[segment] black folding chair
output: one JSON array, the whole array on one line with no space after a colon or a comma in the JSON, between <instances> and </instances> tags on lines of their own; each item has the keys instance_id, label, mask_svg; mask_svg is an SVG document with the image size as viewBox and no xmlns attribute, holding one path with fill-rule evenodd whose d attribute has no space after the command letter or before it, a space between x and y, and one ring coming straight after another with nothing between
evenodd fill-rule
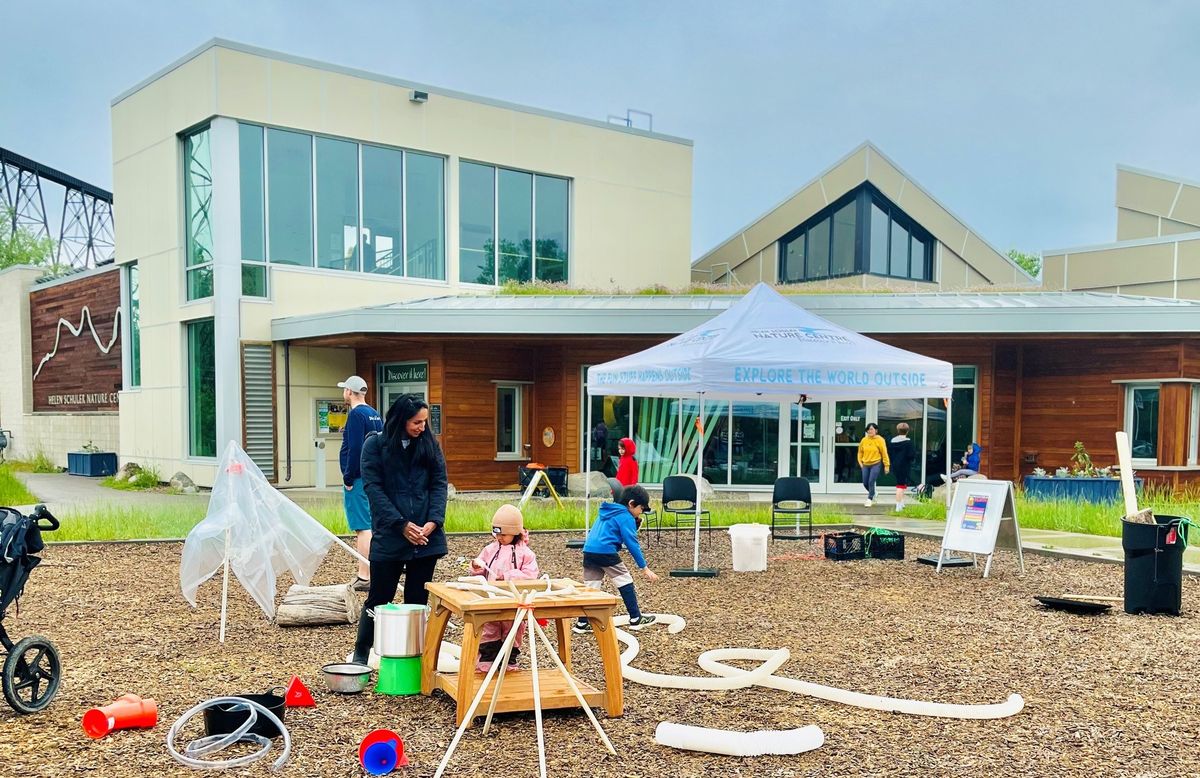
<instances>
[{"instance_id":1,"label":"black folding chair","mask_svg":"<svg viewBox=\"0 0 1200 778\"><path fill-rule=\"evenodd\" d=\"M696 518L697 488L696 482L689 476L675 475L666 477L663 483L661 517L659 524L665 522L668 516L672 518L675 535L675 544L678 545L679 530L689 527L694 527ZM711 517L708 510L700 510L700 523L707 531L705 537L707 543L711 542Z\"/></svg>"},{"instance_id":2,"label":"black folding chair","mask_svg":"<svg viewBox=\"0 0 1200 778\"><path fill-rule=\"evenodd\" d=\"M777 538L784 540L812 540L815 536L813 532L811 491L809 482L803 477L781 477L774 482L771 512L771 531L772 541ZM807 534L801 534L802 521L807 524ZM784 528L785 532L776 532L776 526Z\"/></svg>"}]
</instances>

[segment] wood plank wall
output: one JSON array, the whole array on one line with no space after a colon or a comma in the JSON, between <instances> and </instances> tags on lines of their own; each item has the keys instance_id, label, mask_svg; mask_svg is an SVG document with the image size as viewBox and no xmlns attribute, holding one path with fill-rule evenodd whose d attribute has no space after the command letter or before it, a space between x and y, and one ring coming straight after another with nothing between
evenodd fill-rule
<instances>
[{"instance_id":1,"label":"wood plank wall","mask_svg":"<svg viewBox=\"0 0 1200 778\"><path fill-rule=\"evenodd\" d=\"M121 301L119 268L113 267L108 270L48 287L34 286L29 295L30 319L31 376L35 374L32 391L33 411L40 412L118 411L118 395L122 388L122 340L120 336L118 311ZM82 321L82 330L77 337L67 327L79 327ZM97 339L107 347L112 343L107 353L101 352ZM13 353L20 353L17 344L10 344ZM41 360L52 354L43 366Z\"/></svg>"},{"instance_id":2,"label":"wood plank wall","mask_svg":"<svg viewBox=\"0 0 1200 778\"><path fill-rule=\"evenodd\" d=\"M985 446L982 465L987 475L1016 480L1038 466L1049 470L1068 465L1075 440L1082 440L1099 466L1116 462L1113 433L1123 426L1124 386L1112 381L1145 378L1200 377L1200 345L1178 336L1027 337L907 335L879 337L893 345L961 365L977 365L976 427ZM518 463L495 460L495 380L533 381L528 394L530 457L547 465L564 465L574 472L580 463L582 366L603 362L643 349L665 338L650 336L595 338L566 337L533 339L430 336L424 340L375 338L357 342L359 373L373 382L378 362L428 360L430 365L430 401L443 404L443 443L452 480L466 489L505 488L516 484ZM1187 454L1190 387L1165 384L1160 407L1160 461L1164 464L1185 464ZM1142 476L1169 486L1200 480L1200 472L1142 471ZM554 429L554 443L546 448L541 437L546 426ZM1036 452L1036 462L1023 462L1026 453Z\"/></svg>"}]
</instances>

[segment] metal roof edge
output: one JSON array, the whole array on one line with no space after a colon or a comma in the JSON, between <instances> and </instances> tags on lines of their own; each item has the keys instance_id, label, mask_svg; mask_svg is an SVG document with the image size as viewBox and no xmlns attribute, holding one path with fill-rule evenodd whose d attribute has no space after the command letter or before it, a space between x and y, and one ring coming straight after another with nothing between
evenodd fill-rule
<instances>
[{"instance_id":1,"label":"metal roof edge","mask_svg":"<svg viewBox=\"0 0 1200 778\"><path fill-rule=\"evenodd\" d=\"M1115 168L1119 171L1123 171L1174 183L1193 187L1200 188L1200 181L1193 180L1177 176L1128 165L1117 163Z\"/></svg>"},{"instance_id":2,"label":"metal roof edge","mask_svg":"<svg viewBox=\"0 0 1200 778\"><path fill-rule=\"evenodd\" d=\"M875 309L860 307L815 311L825 319L865 334L892 332L910 333L993 334L1103 333L1111 331L1113 317L1120 316L1122 333L1200 332L1200 304L1148 306L1097 306L1086 308L1007 308ZM353 333L374 334L518 334L536 331L557 335L591 335L605 330L614 318L628 316L627 310L567 309L513 309L508 316L499 316L496 309L468 309L440 310L376 307L272 320L272 339L289 340ZM720 311L709 307L642 311L639 316L640 334L677 334L719 315Z\"/></svg>"},{"instance_id":3,"label":"metal roof edge","mask_svg":"<svg viewBox=\"0 0 1200 778\"><path fill-rule=\"evenodd\" d=\"M113 106L212 48L220 48L320 70L387 84L504 109L572 122L646 138L670 142L694 148L693 140L677 136L613 124L599 120L439 87L406 80L361 69L349 67L218 37L214 37L187 54L122 92L110 102Z\"/></svg>"},{"instance_id":4,"label":"metal roof edge","mask_svg":"<svg viewBox=\"0 0 1200 778\"><path fill-rule=\"evenodd\" d=\"M1174 234L1174 235L1132 239L1099 244L1077 246L1065 248L1042 250L1043 257L1098 251L1137 247L1147 245L1166 244L1200 239L1200 230L1190 232Z\"/></svg>"}]
</instances>

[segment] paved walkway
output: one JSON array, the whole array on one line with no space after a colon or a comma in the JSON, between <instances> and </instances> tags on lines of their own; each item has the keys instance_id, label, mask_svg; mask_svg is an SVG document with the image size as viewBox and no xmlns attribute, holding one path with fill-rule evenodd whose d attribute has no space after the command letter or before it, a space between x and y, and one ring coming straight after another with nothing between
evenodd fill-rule
<instances>
[{"instance_id":1,"label":"paved walkway","mask_svg":"<svg viewBox=\"0 0 1200 778\"><path fill-rule=\"evenodd\" d=\"M1028 551L1056 556L1124 564L1124 555L1120 538L1021 527L1022 548ZM883 516L877 518L863 518L856 522L861 525L895 530L904 534L940 540L944 534L945 522ZM1184 552L1184 572L1200 575L1200 542L1195 542Z\"/></svg>"},{"instance_id":2,"label":"paved walkway","mask_svg":"<svg viewBox=\"0 0 1200 778\"><path fill-rule=\"evenodd\" d=\"M58 473L45 474L20 472L15 474L51 513L66 513L88 508L104 508L117 505L133 507L172 505L192 505L207 506L210 494L205 491L192 495L145 491L121 491L102 486L99 479ZM340 489L335 488L330 490L298 489L286 490L285 494L298 503L305 506L328 501L341 502ZM32 505L14 507L25 512L32 509Z\"/></svg>"}]
</instances>

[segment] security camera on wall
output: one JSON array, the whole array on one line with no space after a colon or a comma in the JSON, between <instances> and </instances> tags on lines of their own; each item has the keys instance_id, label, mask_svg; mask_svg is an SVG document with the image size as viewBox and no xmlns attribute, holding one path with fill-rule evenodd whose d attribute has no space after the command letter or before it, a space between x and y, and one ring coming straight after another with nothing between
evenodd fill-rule
<instances>
[{"instance_id":1,"label":"security camera on wall","mask_svg":"<svg viewBox=\"0 0 1200 778\"><path fill-rule=\"evenodd\" d=\"M414 103L423 103L427 102L429 96L427 92L418 90L412 90L410 97L410 101Z\"/></svg>"}]
</instances>

